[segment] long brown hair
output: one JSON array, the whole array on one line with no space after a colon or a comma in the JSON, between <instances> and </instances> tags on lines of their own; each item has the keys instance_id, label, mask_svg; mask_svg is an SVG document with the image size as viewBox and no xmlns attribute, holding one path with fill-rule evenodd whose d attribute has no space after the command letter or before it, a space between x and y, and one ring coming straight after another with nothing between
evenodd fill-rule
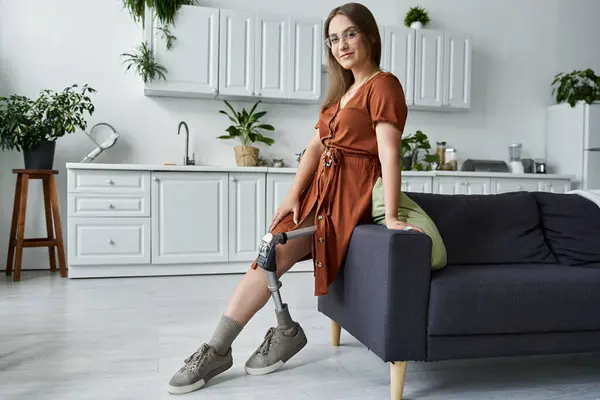
<instances>
[{"instance_id":1,"label":"long brown hair","mask_svg":"<svg viewBox=\"0 0 600 400\"><path fill-rule=\"evenodd\" d=\"M331 20L337 15L343 15L349 18L360 32L364 39L368 48L370 57L373 62L376 66L380 65L382 49L380 33L375 18L369 9L360 3L347 3L332 10L326 20L324 26L324 40L329 36L329 28ZM343 68L335 58L330 49L327 53L329 82L328 93L322 108L327 108L339 101L347 90L354 82L354 78L352 72Z\"/></svg>"}]
</instances>

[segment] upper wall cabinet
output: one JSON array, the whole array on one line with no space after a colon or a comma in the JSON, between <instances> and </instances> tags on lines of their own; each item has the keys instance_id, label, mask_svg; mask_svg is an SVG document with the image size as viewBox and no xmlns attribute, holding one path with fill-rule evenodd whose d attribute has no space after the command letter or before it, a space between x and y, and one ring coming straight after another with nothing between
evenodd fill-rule
<instances>
[{"instance_id":1,"label":"upper wall cabinet","mask_svg":"<svg viewBox=\"0 0 600 400\"><path fill-rule=\"evenodd\" d=\"M451 111L469 109L471 102L471 39L466 36L437 30L422 29L414 31L413 35L415 40L414 51L414 62L409 58L413 52L407 50L407 70L414 66L414 74L406 74L406 85L413 87L407 91L412 94L407 101L412 108L426 110L436 109ZM411 34L407 34L409 43L411 40Z\"/></svg>"},{"instance_id":2,"label":"upper wall cabinet","mask_svg":"<svg viewBox=\"0 0 600 400\"><path fill-rule=\"evenodd\" d=\"M219 24L219 10L215 8L188 6L182 6L178 12L175 26L170 27L170 31L176 38L170 50L166 48L166 40L160 28L159 23L155 19L152 10L146 9L145 18L145 38L156 61L167 69L166 81L157 79L145 85L145 95L188 97L215 97L218 92L219 66L218 62Z\"/></svg>"},{"instance_id":3,"label":"upper wall cabinet","mask_svg":"<svg viewBox=\"0 0 600 400\"><path fill-rule=\"evenodd\" d=\"M146 95L215 98L219 99L256 100L298 103L319 101L321 94L321 72L322 42L320 38L322 23L320 18L293 17L288 15L258 13L242 10L219 9L196 6L183 6L178 12L175 27L170 29L176 38L171 49L166 50L166 43L161 37L162 33L154 24L148 23L146 27L146 38L152 49L157 61L167 68L167 81L155 81L145 86ZM155 22L149 9L146 20Z\"/></svg>"},{"instance_id":4,"label":"upper wall cabinet","mask_svg":"<svg viewBox=\"0 0 600 400\"><path fill-rule=\"evenodd\" d=\"M379 25L382 45L382 52L380 66L383 70L391 72L398 77L402 84L409 109L433 111L455 111L468 110L471 105L471 69L472 47L471 38L467 36L438 30L426 29L413 29L398 25ZM327 69L327 53L330 49L324 48L323 69Z\"/></svg>"}]
</instances>

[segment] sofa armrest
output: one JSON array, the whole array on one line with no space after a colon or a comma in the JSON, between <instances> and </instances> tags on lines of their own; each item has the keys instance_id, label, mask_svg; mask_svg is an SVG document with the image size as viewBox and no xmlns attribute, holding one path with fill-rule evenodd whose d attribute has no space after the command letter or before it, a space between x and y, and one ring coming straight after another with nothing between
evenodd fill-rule
<instances>
[{"instance_id":1,"label":"sofa armrest","mask_svg":"<svg viewBox=\"0 0 600 400\"><path fill-rule=\"evenodd\" d=\"M431 239L425 234L414 231L390 230L380 224L358 225L354 230L348 249L344 265L334 282L330 285L328 294L318 297L318 310L333 320L385 361L413 361L426 359L427 328L427 319L431 270Z\"/></svg>"}]
</instances>

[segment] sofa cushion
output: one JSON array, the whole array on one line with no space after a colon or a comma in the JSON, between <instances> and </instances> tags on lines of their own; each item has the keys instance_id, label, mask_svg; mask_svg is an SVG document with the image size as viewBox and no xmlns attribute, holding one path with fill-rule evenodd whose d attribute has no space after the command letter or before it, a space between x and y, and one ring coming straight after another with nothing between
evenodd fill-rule
<instances>
[{"instance_id":1,"label":"sofa cushion","mask_svg":"<svg viewBox=\"0 0 600 400\"><path fill-rule=\"evenodd\" d=\"M452 266L435 273L432 278L429 307L428 326L428 335L450 335L495 334L596 330L600 330L600 264L586 266L570 267L559 264L530 264L526 265L508 265Z\"/></svg>"},{"instance_id":2,"label":"sofa cushion","mask_svg":"<svg viewBox=\"0 0 600 400\"><path fill-rule=\"evenodd\" d=\"M545 236L548 244L560 263L568 265L576 265L590 263L600 263L600 207L586 198L576 194L566 194L539 192L533 194L539 206L542 232Z\"/></svg>"},{"instance_id":3,"label":"sofa cushion","mask_svg":"<svg viewBox=\"0 0 600 400\"><path fill-rule=\"evenodd\" d=\"M555 263L556 260L545 241L539 225L539 212L534 198L529 192L516 192L488 195L448 195L406 192L406 194L422 207L436 224L446 248L448 265L526 263Z\"/></svg>"}]
</instances>

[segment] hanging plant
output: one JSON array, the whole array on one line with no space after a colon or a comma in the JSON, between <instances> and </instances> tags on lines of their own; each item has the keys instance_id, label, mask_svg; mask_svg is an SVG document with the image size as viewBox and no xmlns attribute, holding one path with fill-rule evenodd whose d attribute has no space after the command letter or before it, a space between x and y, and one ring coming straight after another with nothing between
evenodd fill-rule
<instances>
[{"instance_id":1,"label":"hanging plant","mask_svg":"<svg viewBox=\"0 0 600 400\"><path fill-rule=\"evenodd\" d=\"M584 101L589 104L595 101L600 101L600 77L596 76L592 69L586 69L582 71L576 70L570 73L560 73L555 75L552 84L553 88L552 93L555 97L557 103L568 102L572 108L580 101Z\"/></svg>"},{"instance_id":2,"label":"hanging plant","mask_svg":"<svg viewBox=\"0 0 600 400\"><path fill-rule=\"evenodd\" d=\"M153 9L155 18L159 23L156 29L161 32L163 37L166 41L166 48L170 50L176 37L170 32L170 27L175 24L175 16L182 5L195 5L197 0L123 0L123 5L129 12L136 23L141 23L142 27L145 27L145 13L146 7ZM127 70L134 68L137 74L140 75L145 83L158 79L166 80L165 74L167 70L155 60L152 52L147 43L144 42L136 47L136 51L132 53L124 53L120 55L125 58L124 63L127 64Z\"/></svg>"},{"instance_id":3,"label":"hanging plant","mask_svg":"<svg viewBox=\"0 0 600 400\"><path fill-rule=\"evenodd\" d=\"M429 15L426 10L420 7L416 6L410 8L405 17L404 23L406 27L419 28L427 25L430 21Z\"/></svg>"},{"instance_id":4,"label":"hanging plant","mask_svg":"<svg viewBox=\"0 0 600 400\"><path fill-rule=\"evenodd\" d=\"M127 65L126 72L133 68L138 76L139 75L146 84L157 79L162 79L166 81L165 73L168 72L166 68L156 62L150 48L145 41L136 47L136 52L132 53L124 53L120 55L125 58L124 63Z\"/></svg>"}]
</instances>

